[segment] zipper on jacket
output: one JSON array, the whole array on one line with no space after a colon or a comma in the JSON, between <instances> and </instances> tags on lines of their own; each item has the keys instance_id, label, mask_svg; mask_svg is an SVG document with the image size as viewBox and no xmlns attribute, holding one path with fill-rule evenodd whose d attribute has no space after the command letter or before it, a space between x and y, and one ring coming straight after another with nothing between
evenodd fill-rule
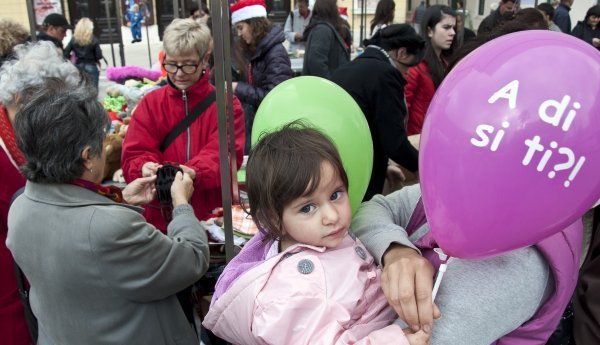
<instances>
[{"instance_id":1,"label":"zipper on jacket","mask_svg":"<svg viewBox=\"0 0 600 345\"><path fill-rule=\"evenodd\" d=\"M186 129L187 134L186 153L186 161L187 163L190 159L191 147L191 128L190 130L191 125ZM182 90L182 98L184 102L185 116L186 117L190 116L189 115L188 110L188 104L187 95L185 90Z\"/></svg>"}]
</instances>

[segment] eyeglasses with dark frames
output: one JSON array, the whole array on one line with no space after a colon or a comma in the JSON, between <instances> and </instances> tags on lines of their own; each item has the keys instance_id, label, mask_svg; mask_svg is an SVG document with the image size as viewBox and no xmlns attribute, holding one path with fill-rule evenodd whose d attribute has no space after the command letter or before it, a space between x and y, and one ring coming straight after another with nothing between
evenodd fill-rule
<instances>
[{"instance_id":1,"label":"eyeglasses with dark frames","mask_svg":"<svg viewBox=\"0 0 600 345\"><path fill-rule=\"evenodd\" d=\"M200 63L196 64L192 64L180 65L168 63L164 63L162 64L163 68L169 73L174 74L176 74L180 68L184 74L191 74L195 73L200 65Z\"/></svg>"}]
</instances>

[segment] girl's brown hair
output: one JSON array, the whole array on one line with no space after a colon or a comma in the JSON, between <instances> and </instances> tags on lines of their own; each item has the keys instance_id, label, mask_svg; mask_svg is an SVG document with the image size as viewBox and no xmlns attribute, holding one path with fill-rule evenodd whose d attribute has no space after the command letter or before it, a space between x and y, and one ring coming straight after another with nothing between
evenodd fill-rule
<instances>
[{"instance_id":1,"label":"girl's brown hair","mask_svg":"<svg viewBox=\"0 0 600 345\"><path fill-rule=\"evenodd\" d=\"M247 23L250 27L252 34L252 44L247 44L243 39L239 39L240 44L243 51L247 58L251 58L256 51L257 47L265 36L270 32L273 26L272 22L266 18L260 17L256 18L251 18L247 20L242 21Z\"/></svg>"},{"instance_id":2,"label":"girl's brown hair","mask_svg":"<svg viewBox=\"0 0 600 345\"><path fill-rule=\"evenodd\" d=\"M264 232L267 240L280 238L282 234L282 218L284 209L295 199L311 194L316 190L320 182L322 162L327 162L331 164L346 188L348 188L348 179L340 158L338 151L330 139L318 130L301 121L295 121L283 126L279 131L264 135L251 151L246 169L248 198L250 203L250 214L260 230Z\"/></svg>"}]
</instances>

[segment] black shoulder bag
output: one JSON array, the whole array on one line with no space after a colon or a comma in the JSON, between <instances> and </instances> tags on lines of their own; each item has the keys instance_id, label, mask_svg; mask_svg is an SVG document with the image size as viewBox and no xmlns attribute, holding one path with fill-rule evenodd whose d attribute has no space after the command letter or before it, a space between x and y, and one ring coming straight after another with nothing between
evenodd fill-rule
<instances>
[{"instance_id":1,"label":"black shoulder bag","mask_svg":"<svg viewBox=\"0 0 600 345\"><path fill-rule=\"evenodd\" d=\"M30 335L33 344L37 344L38 332L38 326L37 319L33 313L31 307L29 299L29 289L26 283L25 277L22 271L15 261L13 259L16 282L17 280L18 291L24 307L24 313L25 319ZM24 190L24 187L21 187L14 193L10 200L9 207L10 207L16 198L22 194Z\"/></svg>"},{"instance_id":2,"label":"black shoulder bag","mask_svg":"<svg viewBox=\"0 0 600 345\"><path fill-rule=\"evenodd\" d=\"M215 102L216 98L216 93L217 92L213 91L205 97L200 103L193 108L190 114L179 122L167 135L162 142L160 146L160 151L164 152L169 145L182 133L213 103Z\"/></svg>"}]
</instances>

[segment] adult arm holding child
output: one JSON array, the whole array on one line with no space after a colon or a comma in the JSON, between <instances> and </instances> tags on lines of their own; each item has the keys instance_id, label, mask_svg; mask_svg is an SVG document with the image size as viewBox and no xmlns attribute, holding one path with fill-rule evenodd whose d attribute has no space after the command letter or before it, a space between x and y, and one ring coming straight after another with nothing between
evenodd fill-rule
<instances>
[{"instance_id":1,"label":"adult arm holding child","mask_svg":"<svg viewBox=\"0 0 600 345\"><path fill-rule=\"evenodd\" d=\"M355 233L383 266L382 286L388 300L398 313L399 317L414 329L431 330L431 344L491 344L515 330L531 318L553 290L552 277L548 264L540 252L533 246L512 251L499 256L483 260L451 259L435 302L441 311L441 318L432 323L434 316L439 316L439 312L430 299L434 268L423 258L415 257L419 249L413 244L426 235L429 230L428 225L422 226L409 236L406 229L420 196L420 190L417 184L386 196L377 195L371 201L364 203L355 216L352 227Z\"/></svg>"}]
</instances>

